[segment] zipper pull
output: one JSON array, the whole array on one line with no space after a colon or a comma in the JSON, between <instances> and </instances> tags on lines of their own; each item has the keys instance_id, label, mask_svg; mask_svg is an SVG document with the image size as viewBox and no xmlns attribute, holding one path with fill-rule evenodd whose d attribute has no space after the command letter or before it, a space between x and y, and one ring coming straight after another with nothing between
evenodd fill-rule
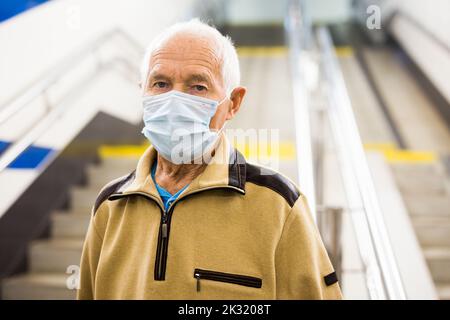
<instances>
[{"instance_id":1,"label":"zipper pull","mask_svg":"<svg viewBox=\"0 0 450 320\"><path fill-rule=\"evenodd\" d=\"M167 238L167 222L163 222L162 227L162 236L163 238Z\"/></svg>"},{"instance_id":2,"label":"zipper pull","mask_svg":"<svg viewBox=\"0 0 450 320\"><path fill-rule=\"evenodd\" d=\"M196 272L195 277L197 280L197 292L200 292L200 275L201 274L197 273Z\"/></svg>"}]
</instances>

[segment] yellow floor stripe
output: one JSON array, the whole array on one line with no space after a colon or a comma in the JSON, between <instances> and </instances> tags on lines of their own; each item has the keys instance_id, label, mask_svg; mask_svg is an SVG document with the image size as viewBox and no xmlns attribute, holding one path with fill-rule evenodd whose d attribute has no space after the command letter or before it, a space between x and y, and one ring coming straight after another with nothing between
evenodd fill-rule
<instances>
[{"instance_id":1,"label":"yellow floor stripe","mask_svg":"<svg viewBox=\"0 0 450 320\"><path fill-rule=\"evenodd\" d=\"M437 156L434 152L426 151L420 151L404 150L398 149L394 143L368 143L363 145L366 151L374 151L382 153L388 163L432 163L437 161ZM291 141L282 141L272 149L272 145L260 142L256 147L252 147L247 143L237 143L233 145L248 159L264 159L278 156L278 160L285 161L295 160L296 156L296 150L295 143ZM104 158L117 157L128 157L139 158L148 147L149 143L145 142L140 145L104 145L100 147L99 152L100 157Z\"/></svg>"},{"instance_id":2,"label":"yellow floor stripe","mask_svg":"<svg viewBox=\"0 0 450 320\"><path fill-rule=\"evenodd\" d=\"M241 47L237 47L237 52L240 57L275 57L286 56L288 53L288 48L285 46L243 46ZM340 46L335 48L336 55L339 57L350 57L354 55L354 50L349 46Z\"/></svg>"},{"instance_id":3,"label":"yellow floor stripe","mask_svg":"<svg viewBox=\"0 0 450 320\"><path fill-rule=\"evenodd\" d=\"M396 150L397 148L397 147L395 143L387 142L384 143L365 143L364 146L365 150L370 151L376 151L383 152L387 151Z\"/></svg>"},{"instance_id":4,"label":"yellow floor stripe","mask_svg":"<svg viewBox=\"0 0 450 320\"><path fill-rule=\"evenodd\" d=\"M437 161L437 156L434 152L426 151L421 151L405 150L399 149L392 143L369 143L364 145L366 151L374 151L382 153L387 161L390 163L432 163Z\"/></svg>"},{"instance_id":5,"label":"yellow floor stripe","mask_svg":"<svg viewBox=\"0 0 450 320\"><path fill-rule=\"evenodd\" d=\"M252 148L247 144L235 144L235 146L246 158L251 159L271 158L277 156L279 160L294 160L296 155L295 148L295 144L292 142L287 141L278 143L278 147L272 148L271 144L259 143L256 148ZM104 145L100 147L99 154L101 158L121 158L132 157L136 158L141 156L148 147L148 142L141 145Z\"/></svg>"},{"instance_id":6,"label":"yellow floor stripe","mask_svg":"<svg viewBox=\"0 0 450 320\"><path fill-rule=\"evenodd\" d=\"M248 159L259 159L270 158L278 156L278 160L285 161L294 160L296 156L296 150L294 142L284 141L278 144L274 150L270 144L263 143L259 143L256 147L251 148L249 144L242 144L237 143L233 145Z\"/></svg>"},{"instance_id":7,"label":"yellow floor stripe","mask_svg":"<svg viewBox=\"0 0 450 320\"><path fill-rule=\"evenodd\" d=\"M277 57L286 56L288 52L288 48L284 46L262 46L264 47L258 46L253 47L251 46L245 46L241 47L237 47L237 52L240 57Z\"/></svg>"},{"instance_id":8,"label":"yellow floor stripe","mask_svg":"<svg viewBox=\"0 0 450 320\"><path fill-rule=\"evenodd\" d=\"M348 46L337 46L339 47L335 47L335 51L337 56L340 58L350 57L354 55L354 51L353 51L352 47Z\"/></svg>"},{"instance_id":9,"label":"yellow floor stripe","mask_svg":"<svg viewBox=\"0 0 450 320\"><path fill-rule=\"evenodd\" d=\"M286 56L288 53L288 47L284 46L242 46L236 48L237 52L240 57L256 57L260 56L265 57L273 57ZM354 49L350 46L339 46L335 48L335 52L338 57L350 57L354 55Z\"/></svg>"},{"instance_id":10,"label":"yellow floor stripe","mask_svg":"<svg viewBox=\"0 0 450 320\"><path fill-rule=\"evenodd\" d=\"M102 145L99 149L99 154L101 158L139 158L149 146L147 143L140 145Z\"/></svg>"},{"instance_id":11,"label":"yellow floor stripe","mask_svg":"<svg viewBox=\"0 0 450 320\"><path fill-rule=\"evenodd\" d=\"M434 163L437 159L436 155L432 152L420 151L398 150L394 151L388 151L384 153L387 160L392 163L402 163L406 162L411 163Z\"/></svg>"}]
</instances>

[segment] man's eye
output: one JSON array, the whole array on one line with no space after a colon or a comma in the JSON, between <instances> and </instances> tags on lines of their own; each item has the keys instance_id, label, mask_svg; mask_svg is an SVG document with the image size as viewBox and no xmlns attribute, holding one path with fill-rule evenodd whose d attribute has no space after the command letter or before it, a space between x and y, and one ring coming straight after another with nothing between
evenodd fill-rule
<instances>
[{"instance_id":1,"label":"man's eye","mask_svg":"<svg viewBox=\"0 0 450 320\"><path fill-rule=\"evenodd\" d=\"M205 86L201 85L194 85L193 88L197 91L206 91L207 89Z\"/></svg>"},{"instance_id":2,"label":"man's eye","mask_svg":"<svg viewBox=\"0 0 450 320\"><path fill-rule=\"evenodd\" d=\"M153 87L160 88L166 88L167 84L167 83L160 81L159 82L155 82L153 85Z\"/></svg>"}]
</instances>

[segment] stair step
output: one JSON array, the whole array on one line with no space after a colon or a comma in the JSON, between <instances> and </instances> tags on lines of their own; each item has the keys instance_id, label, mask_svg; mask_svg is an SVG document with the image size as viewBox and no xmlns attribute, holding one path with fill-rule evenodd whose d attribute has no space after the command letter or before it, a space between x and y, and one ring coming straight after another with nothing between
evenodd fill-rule
<instances>
[{"instance_id":1,"label":"stair step","mask_svg":"<svg viewBox=\"0 0 450 320\"><path fill-rule=\"evenodd\" d=\"M77 238L84 239L86 234L90 219L90 215L87 211L82 214L76 213L56 213L52 215L52 233L53 237L58 238L66 238L64 237L73 238Z\"/></svg>"},{"instance_id":2,"label":"stair step","mask_svg":"<svg viewBox=\"0 0 450 320\"><path fill-rule=\"evenodd\" d=\"M392 164L391 167L396 181L401 191L407 194L446 194L447 190L443 176L439 173L435 165L413 164Z\"/></svg>"},{"instance_id":3,"label":"stair step","mask_svg":"<svg viewBox=\"0 0 450 320\"><path fill-rule=\"evenodd\" d=\"M135 162L134 166L112 166L88 167L88 181L89 185L93 187L98 189L98 190L110 181L125 175L127 175L135 169L136 164Z\"/></svg>"},{"instance_id":4,"label":"stair step","mask_svg":"<svg viewBox=\"0 0 450 320\"><path fill-rule=\"evenodd\" d=\"M55 239L45 240L33 241L30 247L30 269L34 272L51 272L64 273L70 265L79 265L84 239L67 239L53 238Z\"/></svg>"},{"instance_id":5,"label":"stair step","mask_svg":"<svg viewBox=\"0 0 450 320\"><path fill-rule=\"evenodd\" d=\"M56 210L52 212L52 215L60 215L58 214L65 215L70 215L85 216L87 212L83 209L79 208L71 208L66 210L64 209L60 210ZM90 210L87 214L90 215Z\"/></svg>"},{"instance_id":6,"label":"stair step","mask_svg":"<svg viewBox=\"0 0 450 320\"><path fill-rule=\"evenodd\" d=\"M131 170L135 169L140 158L136 157L105 157L97 167L108 168L116 168L121 169L123 168L127 170Z\"/></svg>"},{"instance_id":7,"label":"stair step","mask_svg":"<svg viewBox=\"0 0 450 320\"><path fill-rule=\"evenodd\" d=\"M441 300L450 300L450 282L448 283L441 283L436 286L437 291L438 295Z\"/></svg>"},{"instance_id":8,"label":"stair step","mask_svg":"<svg viewBox=\"0 0 450 320\"><path fill-rule=\"evenodd\" d=\"M62 273L30 273L28 274L20 275L7 278L2 281L2 299L9 300L38 300L61 299L76 299L76 290L71 290L67 288L66 281L70 275Z\"/></svg>"},{"instance_id":9,"label":"stair step","mask_svg":"<svg viewBox=\"0 0 450 320\"><path fill-rule=\"evenodd\" d=\"M418 217L413 217L412 221L418 238L422 246L428 247L437 246L439 247L446 246L450 247L450 217L445 217L433 216L428 217L420 216L416 216Z\"/></svg>"},{"instance_id":10,"label":"stair step","mask_svg":"<svg viewBox=\"0 0 450 320\"><path fill-rule=\"evenodd\" d=\"M424 255L426 259L432 275L433 279L437 282L450 282L450 247L431 247L429 248L424 248Z\"/></svg>"},{"instance_id":11,"label":"stair step","mask_svg":"<svg viewBox=\"0 0 450 320\"><path fill-rule=\"evenodd\" d=\"M84 211L88 216L91 211L92 207L93 207L98 196L101 188L94 188L90 187L88 188L76 187L71 189L71 198L70 202L71 204L70 208L78 212Z\"/></svg>"},{"instance_id":12,"label":"stair step","mask_svg":"<svg viewBox=\"0 0 450 320\"><path fill-rule=\"evenodd\" d=\"M423 194L413 195L403 194L404 201L407 208L411 216L433 216L450 217L450 196L446 194L445 195L439 194Z\"/></svg>"}]
</instances>

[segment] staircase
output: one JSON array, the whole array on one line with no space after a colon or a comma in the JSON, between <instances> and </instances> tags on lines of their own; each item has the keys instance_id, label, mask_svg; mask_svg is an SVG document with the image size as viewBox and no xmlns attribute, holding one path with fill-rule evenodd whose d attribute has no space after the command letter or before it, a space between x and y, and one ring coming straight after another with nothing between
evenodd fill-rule
<instances>
[{"instance_id":1,"label":"staircase","mask_svg":"<svg viewBox=\"0 0 450 320\"><path fill-rule=\"evenodd\" d=\"M88 167L88 185L83 187L76 187L71 190L71 205L69 211L56 211L51 216L51 238L34 240L29 246L28 261L28 273L13 276L2 281L2 299L75 299L77 290L68 289L67 283L72 273L65 273L70 265L79 265L84 239L89 222L91 209L100 190L108 181L130 172L136 167L137 159L133 158L106 158L100 165Z\"/></svg>"},{"instance_id":2,"label":"staircase","mask_svg":"<svg viewBox=\"0 0 450 320\"><path fill-rule=\"evenodd\" d=\"M55 211L51 217L51 237L47 239L40 239L32 242L29 248L29 271L3 280L2 287L2 299L74 299L77 291L68 289L67 284L68 279L71 274L65 273L69 265L79 265L84 238L89 222L91 208L99 191L104 184L113 179L130 172L135 168L138 159L130 158L106 158L100 165L88 167L88 185L83 187L74 187L71 192L71 208L67 211ZM445 178L445 170L437 163L391 163L391 167L407 208L409 212L418 237L441 299L450 299L450 191Z\"/></svg>"},{"instance_id":3,"label":"staircase","mask_svg":"<svg viewBox=\"0 0 450 320\"><path fill-rule=\"evenodd\" d=\"M446 300L450 300L450 192L445 171L437 161L433 163L399 163L391 164L396 181L402 194L403 199L409 212L419 241L423 249L423 252L436 285L439 297Z\"/></svg>"}]
</instances>

